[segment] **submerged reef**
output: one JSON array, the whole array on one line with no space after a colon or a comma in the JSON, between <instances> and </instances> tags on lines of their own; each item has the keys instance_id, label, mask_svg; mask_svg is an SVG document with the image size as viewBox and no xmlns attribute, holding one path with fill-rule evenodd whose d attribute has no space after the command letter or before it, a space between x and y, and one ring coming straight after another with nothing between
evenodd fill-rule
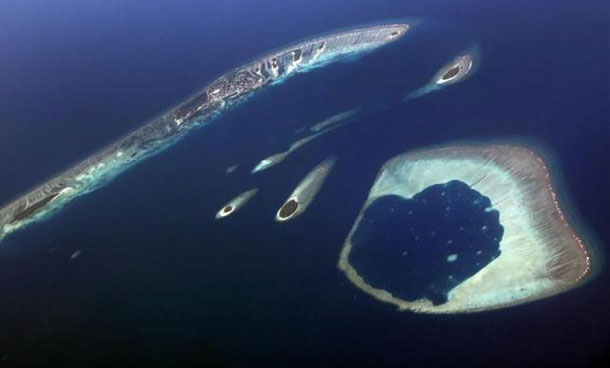
<instances>
[{"instance_id":1,"label":"submerged reef","mask_svg":"<svg viewBox=\"0 0 610 368\"><path fill-rule=\"evenodd\" d=\"M511 144L473 145L466 144L406 152L391 159L383 165L341 252L338 266L357 287L381 301L396 305L401 310L434 313L472 312L511 306L555 295L580 285L594 274L593 248L579 233L566 214L565 207L557 193L552 173L544 159L533 148Z\"/></svg>"},{"instance_id":2,"label":"submerged reef","mask_svg":"<svg viewBox=\"0 0 610 368\"><path fill-rule=\"evenodd\" d=\"M225 173L228 175L232 174L233 173L238 169L239 165L240 164L233 164L225 169Z\"/></svg>"},{"instance_id":3,"label":"submerged reef","mask_svg":"<svg viewBox=\"0 0 610 368\"><path fill-rule=\"evenodd\" d=\"M345 123L334 125L324 130L301 139L291 144L288 150L269 156L262 160L255 166L251 172L253 174L270 168L278 164L288 157L292 153L304 145L314 140L324 134L342 126L347 123Z\"/></svg>"},{"instance_id":4,"label":"submerged reef","mask_svg":"<svg viewBox=\"0 0 610 368\"><path fill-rule=\"evenodd\" d=\"M306 175L300 182L284 203L278 210L275 219L279 222L283 222L288 221L298 216L304 212L311 203L320 189L327 176L333 167L336 161L336 157L332 157L325 160L319 164Z\"/></svg>"},{"instance_id":5,"label":"submerged reef","mask_svg":"<svg viewBox=\"0 0 610 368\"><path fill-rule=\"evenodd\" d=\"M334 125L338 123L349 119L360 113L363 108L357 107L352 109L336 114L325 119L313 125L309 130L313 132L317 132Z\"/></svg>"},{"instance_id":6,"label":"submerged reef","mask_svg":"<svg viewBox=\"0 0 610 368\"><path fill-rule=\"evenodd\" d=\"M101 187L132 166L172 145L191 131L208 123L225 111L265 87L280 83L295 73L305 72L348 57L368 52L401 38L410 29L407 23L395 23L348 30L304 41L281 49L235 69L219 77L187 100L125 136L109 146L4 206L0 210L0 239L10 232L48 216L75 198Z\"/></svg>"},{"instance_id":7,"label":"submerged reef","mask_svg":"<svg viewBox=\"0 0 610 368\"><path fill-rule=\"evenodd\" d=\"M480 54L478 46L474 46L456 56L448 63L438 71L428 84L408 94L404 99L405 101L423 96L429 93L459 82L472 75L480 63Z\"/></svg>"}]
</instances>

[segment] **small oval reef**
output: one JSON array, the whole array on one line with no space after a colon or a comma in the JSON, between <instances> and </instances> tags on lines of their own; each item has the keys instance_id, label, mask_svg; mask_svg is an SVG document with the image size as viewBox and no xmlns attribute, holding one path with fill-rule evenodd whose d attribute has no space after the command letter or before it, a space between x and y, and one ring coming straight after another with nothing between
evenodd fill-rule
<instances>
[{"instance_id":1,"label":"small oval reef","mask_svg":"<svg viewBox=\"0 0 610 368\"><path fill-rule=\"evenodd\" d=\"M375 288L384 289L402 299L411 301L426 298L438 305L446 302L448 293L455 287L479 271L500 255L499 246L504 230L499 221L499 212L491 208L491 200L461 181L454 180L449 182L430 186L408 200L396 195L385 195L375 200L365 211L361 222L352 239L353 247L348 259L365 281Z\"/></svg>"}]
</instances>

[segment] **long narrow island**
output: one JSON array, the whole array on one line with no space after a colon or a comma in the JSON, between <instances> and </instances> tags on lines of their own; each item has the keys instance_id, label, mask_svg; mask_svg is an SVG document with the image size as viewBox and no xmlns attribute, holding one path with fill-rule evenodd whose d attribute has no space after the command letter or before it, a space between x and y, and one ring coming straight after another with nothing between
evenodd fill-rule
<instances>
[{"instance_id":1,"label":"long narrow island","mask_svg":"<svg viewBox=\"0 0 610 368\"><path fill-rule=\"evenodd\" d=\"M352 29L304 41L281 49L231 71L219 77L181 104L133 131L109 146L9 203L0 209L0 240L9 233L49 216L75 198L101 187L132 166L172 145L191 131L206 124L237 103L268 86L280 83L292 75L310 70L353 55L368 52L401 38L410 29L407 23L395 23Z\"/></svg>"}]
</instances>

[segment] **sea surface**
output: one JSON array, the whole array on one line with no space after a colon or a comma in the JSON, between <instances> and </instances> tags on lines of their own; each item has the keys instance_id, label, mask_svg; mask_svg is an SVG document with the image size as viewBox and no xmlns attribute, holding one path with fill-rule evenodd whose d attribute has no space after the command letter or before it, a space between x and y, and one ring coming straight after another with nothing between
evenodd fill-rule
<instances>
[{"instance_id":1,"label":"sea surface","mask_svg":"<svg viewBox=\"0 0 610 368\"><path fill-rule=\"evenodd\" d=\"M298 75L257 95L160 154L131 169L106 186L75 201L49 219L6 237L0 245L0 367L191 367L595 367L610 353L610 276L606 269L590 283L561 295L512 308L473 314L431 315L402 312L367 295L350 283L337 267L338 255L381 165L391 157L412 149L458 141L489 142L497 139L529 143L550 152L573 216L579 219L579 230L595 241L602 253L610 243L610 45L610 7L608 1L372 0L83 1L77 0L6 0L0 3L0 202L5 203L146 122L223 73L280 46L334 30L392 20L415 22L418 26L404 38L375 52ZM307 171L331 155L339 160L313 203L302 216L281 225L273 220L277 210ZM423 85L460 51L479 45L480 65L470 79L405 103L402 98ZM306 134L302 130L334 114L358 107L364 109L359 118L300 148L275 167L254 175L249 172L261 159L284 150ZM242 210L219 222L213 218L219 207L238 194L256 186L260 191ZM230 175L224 171L234 163L240 166Z\"/></svg>"}]
</instances>

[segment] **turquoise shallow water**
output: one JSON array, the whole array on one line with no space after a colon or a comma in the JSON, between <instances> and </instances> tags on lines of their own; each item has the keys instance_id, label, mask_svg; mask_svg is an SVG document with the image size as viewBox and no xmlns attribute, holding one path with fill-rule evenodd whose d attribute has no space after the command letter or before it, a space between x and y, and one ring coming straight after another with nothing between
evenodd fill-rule
<instances>
[{"instance_id":1,"label":"turquoise shallow water","mask_svg":"<svg viewBox=\"0 0 610 368\"><path fill-rule=\"evenodd\" d=\"M608 93L608 4L600 1L561 2L416 1L357 1L285 2L273 1L179 2L60 2L3 3L0 7L0 98L0 202L6 201L117 138L178 101L222 73L269 50L329 30L382 20L413 17L427 20L416 33L394 45L364 57L300 75L259 95L164 153L131 170L106 187L70 205L53 218L4 239L0 247L0 365L13 366L193 366L490 366L545 365L583 367L605 360L609 343L607 273L581 288L550 299L505 310L460 316L426 316L400 312L369 297L350 284L336 266L339 252L381 164L394 155L416 148L454 140L533 139L553 152L564 177L562 188L571 195L571 205L604 247L610 237L607 224L609 170ZM298 219L280 226L272 220L278 208L301 178L319 162L334 154L340 159L312 206ZM280 165L253 177L249 172L260 159L282 150L304 134L294 132L332 115L356 107L363 107L362 118L305 146ZM430 77L458 52L475 44L480 46L482 65L469 80L405 104L401 98L429 81ZM252 186L261 190L236 216L217 223L213 214L229 199ZM232 175L225 175L226 167L240 165Z\"/></svg>"}]
</instances>

